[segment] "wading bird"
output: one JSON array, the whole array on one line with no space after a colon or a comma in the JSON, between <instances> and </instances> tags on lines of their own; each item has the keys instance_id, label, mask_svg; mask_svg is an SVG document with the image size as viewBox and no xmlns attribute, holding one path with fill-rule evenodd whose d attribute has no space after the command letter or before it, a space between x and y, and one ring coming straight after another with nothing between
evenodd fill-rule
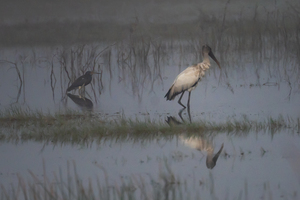
<instances>
[{"instance_id":1,"label":"wading bird","mask_svg":"<svg viewBox=\"0 0 300 200\"><path fill-rule=\"evenodd\" d=\"M185 108L187 108L181 102L181 100L185 91L188 91L189 93L187 105L189 108L190 102L191 91L196 88L196 87L198 83L205 74L205 71L210 68L210 63L209 56L217 63L220 69L221 69L221 67L218 61L215 57L211 49L208 45L204 45L202 48L203 62L193 65L187 68L178 75L175 79L172 85L169 90L165 96L168 100L173 100L177 95L181 93L181 95L178 101L179 104Z\"/></svg>"},{"instance_id":2,"label":"wading bird","mask_svg":"<svg viewBox=\"0 0 300 200\"><path fill-rule=\"evenodd\" d=\"M79 93L82 88L85 88L86 85L90 84L90 83L92 79L92 75L95 74L100 74L92 71L87 71L86 73L75 80L69 88L68 86L67 92L72 91L70 90L77 89L78 87L79 91L78 91Z\"/></svg>"}]
</instances>

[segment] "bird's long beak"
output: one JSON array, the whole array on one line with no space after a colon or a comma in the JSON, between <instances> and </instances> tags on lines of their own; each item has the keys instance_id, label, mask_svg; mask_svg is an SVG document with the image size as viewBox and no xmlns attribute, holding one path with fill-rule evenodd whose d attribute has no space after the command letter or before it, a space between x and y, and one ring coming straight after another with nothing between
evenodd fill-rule
<instances>
[{"instance_id":1,"label":"bird's long beak","mask_svg":"<svg viewBox=\"0 0 300 200\"><path fill-rule=\"evenodd\" d=\"M94 72L95 71L91 72L92 76L94 74L100 74L102 73Z\"/></svg>"},{"instance_id":2,"label":"bird's long beak","mask_svg":"<svg viewBox=\"0 0 300 200\"><path fill-rule=\"evenodd\" d=\"M220 69L221 69L221 67L218 61L215 57L213 53L212 52L211 50L208 55L217 63Z\"/></svg>"}]
</instances>

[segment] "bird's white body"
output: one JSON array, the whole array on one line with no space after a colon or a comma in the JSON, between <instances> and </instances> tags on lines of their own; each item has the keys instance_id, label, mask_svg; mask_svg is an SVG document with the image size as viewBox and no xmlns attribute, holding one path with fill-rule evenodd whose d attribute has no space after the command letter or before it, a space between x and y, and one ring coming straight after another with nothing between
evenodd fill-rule
<instances>
[{"instance_id":1,"label":"bird's white body","mask_svg":"<svg viewBox=\"0 0 300 200\"><path fill-rule=\"evenodd\" d=\"M196 88L198 84L198 83L205 74L205 71L210 68L210 63L208 62L203 62L191 66L187 68L178 75L175 79L171 87L171 93L174 94L178 94L184 91L188 91L190 92ZM174 96L170 99L174 99L176 97Z\"/></svg>"},{"instance_id":2,"label":"bird's white body","mask_svg":"<svg viewBox=\"0 0 300 200\"><path fill-rule=\"evenodd\" d=\"M212 141L209 140L204 138L205 137L185 137L181 135L180 137L179 135L180 140L186 145L194 149L196 149L200 151L204 151L208 153L208 155L213 155L214 151L214 149Z\"/></svg>"}]
</instances>

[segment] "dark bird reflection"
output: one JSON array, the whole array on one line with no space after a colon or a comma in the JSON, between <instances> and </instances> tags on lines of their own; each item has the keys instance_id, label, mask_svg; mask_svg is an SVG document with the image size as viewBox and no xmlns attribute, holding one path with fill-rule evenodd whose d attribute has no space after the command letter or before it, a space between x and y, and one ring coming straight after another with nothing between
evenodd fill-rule
<instances>
[{"instance_id":1,"label":"dark bird reflection","mask_svg":"<svg viewBox=\"0 0 300 200\"><path fill-rule=\"evenodd\" d=\"M187 112L189 121L189 123L193 123L192 122L190 111L190 105L187 105ZM182 116L183 111L186 110L186 108L183 108L179 110L178 114L182 121L185 122L185 121Z\"/></svg>"},{"instance_id":2,"label":"dark bird reflection","mask_svg":"<svg viewBox=\"0 0 300 200\"><path fill-rule=\"evenodd\" d=\"M178 121L175 117L171 116L168 116L166 120L166 121L170 126L175 125L179 125L183 123L187 123L186 122L182 116L183 111L187 110L188 118L189 123L193 123L192 122L190 111L190 105L187 105L187 108L183 108L179 110L178 115L180 117L181 121Z\"/></svg>"},{"instance_id":3,"label":"dark bird reflection","mask_svg":"<svg viewBox=\"0 0 300 200\"><path fill-rule=\"evenodd\" d=\"M88 111L92 111L93 107L93 102L89 99L85 97L82 97L78 95L74 95L69 93L67 95L72 101L83 109Z\"/></svg>"},{"instance_id":4,"label":"dark bird reflection","mask_svg":"<svg viewBox=\"0 0 300 200\"><path fill-rule=\"evenodd\" d=\"M208 153L207 154L206 161L206 166L209 170L214 168L221 153L224 145L223 142L220 148L216 154L214 154L214 150L213 139L210 137L202 136L196 135L198 136L190 136L188 137L184 134L183 134L179 136L180 140L186 145L199 151ZM181 114L184 109L179 112L180 119L181 117L182 122L178 120L174 117L172 116L168 116L166 120L166 121L170 126L174 126L183 125L185 122L181 115ZM190 118L190 113L188 108L189 120Z\"/></svg>"},{"instance_id":5,"label":"dark bird reflection","mask_svg":"<svg viewBox=\"0 0 300 200\"><path fill-rule=\"evenodd\" d=\"M190 105L188 105L186 110L186 108L184 108L180 109L178 113L179 118L180 116L181 121L178 121L175 117L171 116L168 116L166 120L166 121L170 126L184 124L182 123L186 123L186 122L182 116L183 111L187 110L188 117L189 123L193 123L192 122L190 111Z\"/></svg>"}]
</instances>

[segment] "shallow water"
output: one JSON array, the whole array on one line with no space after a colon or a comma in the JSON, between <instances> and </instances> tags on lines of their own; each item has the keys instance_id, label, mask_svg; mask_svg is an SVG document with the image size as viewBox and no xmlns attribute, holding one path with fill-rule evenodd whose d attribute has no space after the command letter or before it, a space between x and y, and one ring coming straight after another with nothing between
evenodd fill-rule
<instances>
[{"instance_id":1,"label":"shallow water","mask_svg":"<svg viewBox=\"0 0 300 200\"><path fill-rule=\"evenodd\" d=\"M143 177L143 181L147 188L151 188L154 180L158 185L162 181L161 177L164 173L170 176L167 172L167 165L182 188L188 188L183 192L184 196L189 195L192 199L197 196L207 199L223 198L234 199L239 197L251 199L267 198L271 196L276 199L280 197L289 199L298 198L299 193L300 176L299 165L300 145L299 136L284 131L273 135L262 132L256 133L252 132L243 136L236 136L224 134L219 134L215 136L196 136L188 137L184 135L167 140L135 141L123 141L119 142L109 141L94 143L88 146L67 145L55 146L33 142L15 144L1 144L0 156L6 162L1 162L1 183L16 183L18 173L27 180L31 180L27 170L31 170L42 182L44 175L43 162L45 162L46 173L48 177L58 176L60 170L66 178L69 169L73 169L73 161L80 178L87 183L89 177L95 184L97 177L103 185L111 186L122 185L122 180L136 180L135 184L137 188L139 177ZM215 155L219 149L223 143L224 148L213 169L207 169L206 158L211 148ZM108 178L108 183L105 182L105 174ZM136 195L141 191L137 190Z\"/></svg>"},{"instance_id":2,"label":"shallow water","mask_svg":"<svg viewBox=\"0 0 300 200\"><path fill-rule=\"evenodd\" d=\"M90 6L77 3L71 11L68 6L59 3L35 5L37 9L32 13L25 9L29 5L18 2L20 6L0 12L2 25L0 55L0 107L2 111L15 106L50 113L62 113L69 109L104 116L123 116L133 119L150 119L165 123L167 117L172 116L179 121L190 121L186 109L179 116L181 107L177 102L178 97L170 102L163 98L177 75L188 66L202 61L201 46L205 43L209 44L221 65L221 71L212 60L210 69L191 95L191 121L223 122L227 120L239 120L244 118L260 121L281 116L289 121L296 122L299 117L299 54L299 1L265 1L263 6L253 1L241 5L240 2L222 2L213 6L208 2L165 2L159 4L153 1L145 3L132 1L126 5L119 1L119 7L106 2L101 5L92 1ZM10 193L9 184L18 185L19 181L18 174L28 180L33 178L27 170L31 170L40 181L45 175L51 177L61 171L66 180L68 172L73 170L73 160L79 176L87 186L90 177L95 186L98 178L102 185L113 188L132 181L137 189L134 193L138 198L141 194L141 186L144 182L149 192L156 188L164 188L165 200L176 194L177 199L196 198L215 199L298 199L300 179L300 142L297 130L286 128L279 131L270 130L234 134L218 133L214 135L210 133L201 133L188 137L183 132L181 136L174 136L167 140L163 138L152 140L138 139L99 141L86 146L63 144L59 145L48 142L20 141L13 143L0 143L0 159L6 162L0 162L0 182ZM88 70L94 70L102 74L93 76L93 82L86 87L85 98L80 98L76 90L67 95L66 90L73 80ZM210 161L223 144L224 146L215 166L211 170L206 167L215 165ZM15 134L15 127L0 129L6 134ZM177 180L166 189L164 176L169 180ZM13 7L9 2L0 8ZM187 100L187 93L182 100L184 105ZM34 12L41 18L36 18ZM106 174L109 182L105 181Z\"/></svg>"},{"instance_id":3,"label":"shallow water","mask_svg":"<svg viewBox=\"0 0 300 200\"><path fill-rule=\"evenodd\" d=\"M111 115L121 113L130 118L142 118L146 116L159 121L164 119L168 114L176 115L182 107L177 103L178 97L173 101L167 102L164 97L176 76L184 69L201 59L192 51L188 49L192 45L185 45L185 41L163 42L163 53L158 60L155 55L160 52L152 45L145 61L142 56L135 57L129 48L123 50L121 46L112 46L104 53L100 54L109 44L74 45L66 48L61 46L7 49L2 50L2 61L1 86L2 93L1 104L2 109L7 108L11 105L15 106L28 107L32 110L40 110L46 113L62 112L67 109L76 110L86 110L96 113ZM236 52L222 54L215 52L216 56L221 62L222 70L219 70L213 61L210 69L191 95L191 113L193 120L204 119L215 121L223 121L230 117L240 118L243 114L260 120L270 117L287 116L295 118L299 117L299 81L297 59L293 56L287 56L280 59L277 65L269 65L275 61L261 59L259 63L253 62L253 51L240 53ZM72 96L66 94L66 90L72 80L81 75L88 69L98 71L102 75L93 75L93 82L86 87L86 99L78 98L78 91L71 91ZM184 94L182 101L186 105L188 94ZM74 53L82 50L82 54ZM123 54L127 54L125 60ZM235 61L235 57L240 59ZM229 56L222 59L223 56Z\"/></svg>"}]
</instances>

